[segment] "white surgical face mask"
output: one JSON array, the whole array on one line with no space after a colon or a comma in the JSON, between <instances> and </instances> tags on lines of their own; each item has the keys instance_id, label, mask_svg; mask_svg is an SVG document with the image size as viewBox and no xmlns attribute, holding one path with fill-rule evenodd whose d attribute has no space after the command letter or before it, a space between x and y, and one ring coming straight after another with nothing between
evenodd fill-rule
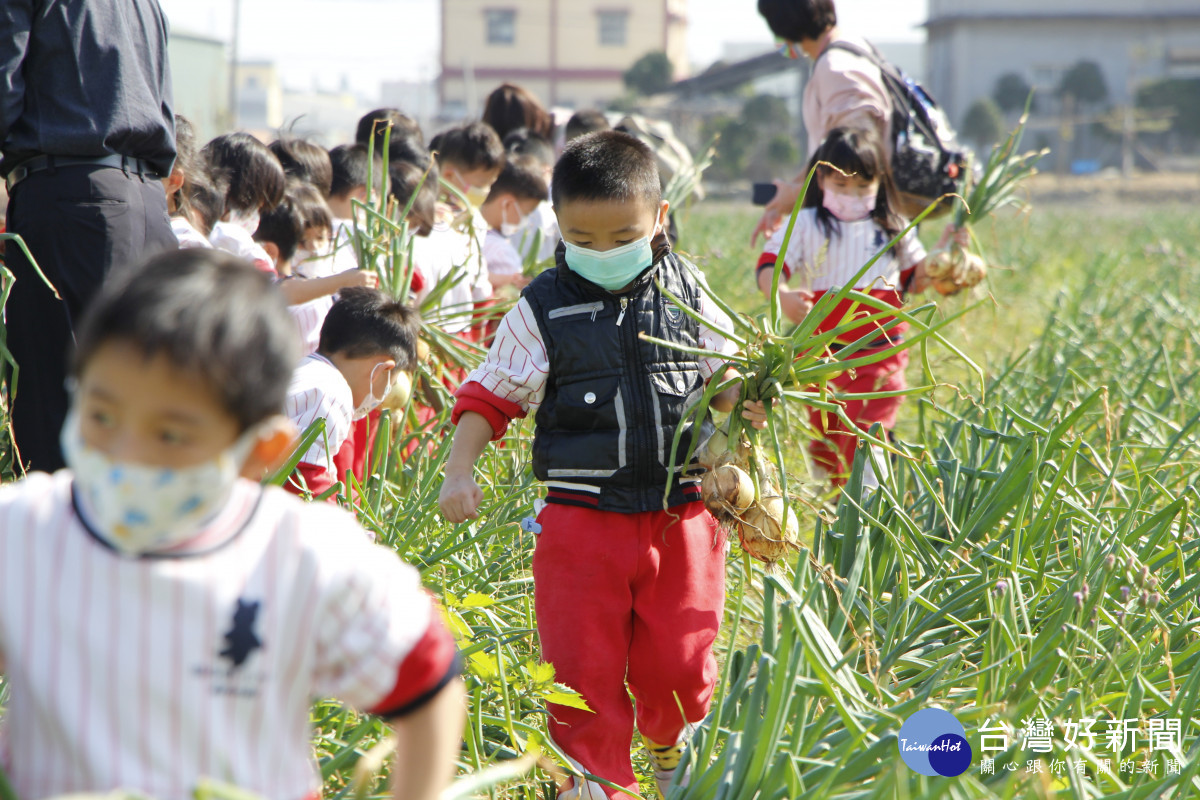
<instances>
[{"instance_id":1,"label":"white surgical face mask","mask_svg":"<svg viewBox=\"0 0 1200 800\"><path fill-rule=\"evenodd\" d=\"M518 205L517 210L517 223L511 223L507 222L507 208L501 208L501 222L499 231L503 237L511 237L517 233L525 222L526 218L520 214L520 209Z\"/></svg>"},{"instance_id":2,"label":"white surgical face mask","mask_svg":"<svg viewBox=\"0 0 1200 800\"><path fill-rule=\"evenodd\" d=\"M96 534L118 551L127 555L138 555L168 549L192 539L225 507L242 468L258 437L257 429L248 430L230 447L209 461L186 468L171 468L116 461L84 443L76 410L68 414L60 436L65 461L74 473L74 486L88 522Z\"/></svg>"},{"instance_id":3,"label":"white surgical face mask","mask_svg":"<svg viewBox=\"0 0 1200 800\"><path fill-rule=\"evenodd\" d=\"M260 223L260 215L258 210L256 209L246 212L230 211L228 222L244 230L252 236L257 230Z\"/></svg>"},{"instance_id":4,"label":"white surgical face mask","mask_svg":"<svg viewBox=\"0 0 1200 800\"><path fill-rule=\"evenodd\" d=\"M877 193L866 193L858 194L844 193L826 188L823 192L823 206L839 220L848 222L859 221L867 218L875 210L877 203Z\"/></svg>"},{"instance_id":5,"label":"white surgical face mask","mask_svg":"<svg viewBox=\"0 0 1200 800\"><path fill-rule=\"evenodd\" d=\"M374 392L374 386L375 374L380 368L384 367L384 363L380 363L373 368L370 377L370 381L369 390L367 395L355 410L352 415L352 419L356 421L365 417L382 403L384 398L388 393L390 387L386 381L384 388L380 395L376 396Z\"/></svg>"}]
</instances>

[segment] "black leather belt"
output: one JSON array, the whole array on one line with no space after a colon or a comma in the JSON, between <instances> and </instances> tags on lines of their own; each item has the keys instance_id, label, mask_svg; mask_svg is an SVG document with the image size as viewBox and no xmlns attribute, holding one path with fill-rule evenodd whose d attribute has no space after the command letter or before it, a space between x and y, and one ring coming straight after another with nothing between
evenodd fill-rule
<instances>
[{"instance_id":1,"label":"black leather belt","mask_svg":"<svg viewBox=\"0 0 1200 800\"><path fill-rule=\"evenodd\" d=\"M120 169L127 173L134 173L158 179L163 178L146 160L122 155L114 155L99 157L70 157L50 155L40 155L25 160L12 169L6 179L6 185L9 192L18 184L30 175L47 169L70 166L94 166Z\"/></svg>"}]
</instances>

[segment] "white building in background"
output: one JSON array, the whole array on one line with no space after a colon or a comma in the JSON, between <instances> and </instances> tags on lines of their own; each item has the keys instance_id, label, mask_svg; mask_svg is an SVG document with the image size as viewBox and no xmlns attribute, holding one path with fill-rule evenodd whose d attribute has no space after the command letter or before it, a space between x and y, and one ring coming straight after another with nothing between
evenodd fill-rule
<instances>
[{"instance_id":1,"label":"white building in background","mask_svg":"<svg viewBox=\"0 0 1200 800\"><path fill-rule=\"evenodd\" d=\"M370 108L344 84L340 90L332 91L315 88L308 91L286 88L282 92L282 107L283 129L296 135L313 140L328 148L341 144L353 142L358 121Z\"/></svg>"},{"instance_id":2,"label":"white building in background","mask_svg":"<svg viewBox=\"0 0 1200 800\"><path fill-rule=\"evenodd\" d=\"M1126 104L1139 83L1162 78L1200 76L1200 0L956 0L929 0L929 18L927 22L928 88L957 125L974 101L991 95L998 78L1007 73L1017 73L1044 96L1054 92L1064 72L1083 59L1101 66L1113 105Z\"/></svg>"},{"instance_id":3,"label":"white building in background","mask_svg":"<svg viewBox=\"0 0 1200 800\"><path fill-rule=\"evenodd\" d=\"M665 52L674 66L676 79L687 76L686 0L503 0L441 0L442 27L440 92L443 116L479 115L484 98L501 82L515 82L535 94L547 108L554 106L581 108L601 106L624 93L622 74L643 55L656 51ZM749 6L730 13L753 13Z\"/></svg>"},{"instance_id":4,"label":"white building in background","mask_svg":"<svg viewBox=\"0 0 1200 800\"><path fill-rule=\"evenodd\" d=\"M236 129L252 133L264 141L271 141L284 122L283 98L284 94L279 72L274 62L266 61L244 61L238 63L236 70L237 104Z\"/></svg>"},{"instance_id":5,"label":"white building in background","mask_svg":"<svg viewBox=\"0 0 1200 800\"><path fill-rule=\"evenodd\" d=\"M172 30L169 39L169 55L171 66L175 112L186 117L194 125L198 146L230 128L231 122L230 116L228 70L226 43L218 39Z\"/></svg>"}]
</instances>

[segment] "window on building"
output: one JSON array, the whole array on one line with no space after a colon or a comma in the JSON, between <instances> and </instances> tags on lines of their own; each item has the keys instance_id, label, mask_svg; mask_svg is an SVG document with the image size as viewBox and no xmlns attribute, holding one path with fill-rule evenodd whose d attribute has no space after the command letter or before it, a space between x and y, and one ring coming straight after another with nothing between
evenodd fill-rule
<instances>
[{"instance_id":1,"label":"window on building","mask_svg":"<svg viewBox=\"0 0 1200 800\"><path fill-rule=\"evenodd\" d=\"M515 10L509 9L485 9L487 37L487 44L492 45L511 45L515 43Z\"/></svg>"},{"instance_id":2,"label":"window on building","mask_svg":"<svg viewBox=\"0 0 1200 800\"><path fill-rule=\"evenodd\" d=\"M603 46L617 46L624 47L627 43L628 10L621 10L602 10L597 12L599 40L599 44Z\"/></svg>"}]
</instances>

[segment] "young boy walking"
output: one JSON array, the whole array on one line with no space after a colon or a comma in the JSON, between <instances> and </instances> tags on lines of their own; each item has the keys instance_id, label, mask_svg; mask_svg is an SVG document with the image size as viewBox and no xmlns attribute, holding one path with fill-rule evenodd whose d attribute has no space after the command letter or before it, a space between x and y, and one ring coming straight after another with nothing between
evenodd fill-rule
<instances>
[{"instance_id":1,"label":"young boy walking","mask_svg":"<svg viewBox=\"0 0 1200 800\"><path fill-rule=\"evenodd\" d=\"M309 714L313 697L331 696L390 719L399 739L394 796L434 800L448 781L461 743L463 708L455 647L414 569L368 539L351 515L331 505L306 503L255 480L288 453L295 429L279 415L297 353L294 325L270 279L241 260L214 250L189 249L162 256L105 284L78 329L72 407L61 436L68 470L32 475L0 490L0 663L10 696L0 735L0 762L22 800L121 790L165 800L188 799L206 776L265 797L297 800L319 797L321 782L312 754Z\"/></svg>"},{"instance_id":2,"label":"young boy walking","mask_svg":"<svg viewBox=\"0 0 1200 800\"><path fill-rule=\"evenodd\" d=\"M718 670L711 650L724 606L724 540L701 502L697 480L669 464L671 443L688 407L699 399L706 381L726 374L723 360L697 357L641 339L641 334L696 348L728 353L732 348L718 332L731 323L705 296L699 271L670 251L664 231L668 214L652 152L630 135L606 131L577 139L566 148L553 173L552 196L564 243L557 252L557 267L536 277L501 323L486 359L459 391L454 413L457 427L440 498L441 510L452 523L476 517L482 495L472 476L473 465L490 440L501 437L511 419L536 412L533 470L548 490L533 561L537 623L543 658L555 667L557 678L581 693L591 712L549 704L551 736L578 769L636 793L639 786L629 759L635 725L651 753L660 790L670 782L681 758L686 727L706 715ZM562 798L599 798L618 794L593 780L574 777L562 789ZM736 387L720 394L713 407L728 412L737 400ZM663 287L707 322L701 324L668 299ZM761 406L751 406L745 414L755 425L765 424Z\"/></svg>"}]
</instances>

